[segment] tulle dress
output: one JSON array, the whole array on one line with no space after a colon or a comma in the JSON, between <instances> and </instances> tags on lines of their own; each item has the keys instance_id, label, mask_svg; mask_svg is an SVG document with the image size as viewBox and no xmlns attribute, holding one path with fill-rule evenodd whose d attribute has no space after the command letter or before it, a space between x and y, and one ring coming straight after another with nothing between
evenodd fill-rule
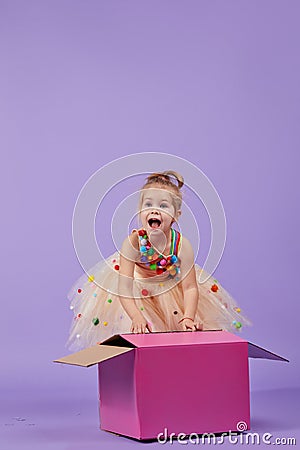
<instances>
[{"instance_id":1,"label":"tulle dress","mask_svg":"<svg viewBox=\"0 0 300 450\"><path fill-rule=\"evenodd\" d=\"M119 253L116 252L108 258L100 262L90 269L88 274L82 275L73 286L68 295L73 316L67 347L71 350L76 351L93 345L106 339L115 334L130 333L131 320L123 309L118 297L119 263ZM141 229L132 231L138 234L140 255L139 260L135 265L133 285L133 294L137 306L141 311L146 320L151 324L153 332L172 331L182 331L182 326L179 322L184 316L183 292L182 288L180 266L181 233L171 228L172 234L170 253L168 256L157 254L149 241L145 230ZM234 332L251 323L242 313L235 301L216 279L209 277L204 283L200 283L200 276L203 269L195 263L196 274L199 293L199 300L194 322L203 322L203 330L222 329Z\"/></svg>"}]
</instances>

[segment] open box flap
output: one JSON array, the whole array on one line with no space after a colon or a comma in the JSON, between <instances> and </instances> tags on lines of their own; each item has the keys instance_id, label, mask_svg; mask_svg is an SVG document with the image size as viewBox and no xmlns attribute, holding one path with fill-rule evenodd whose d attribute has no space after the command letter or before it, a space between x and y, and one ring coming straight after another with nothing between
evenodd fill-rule
<instances>
[{"instance_id":1,"label":"open box flap","mask_svg":"<svg viewBox=\"0 0 300 450\"><path fill-rule=\"evenodd\" d=\"M248 342L248 356L252 358L260 358L273 360L277 360L289 362L287 359L267 350L252 343Z\"/></svg>"},{"instance_id":2,"label":"open box flap","mask_svg":"<svg viewBox=\"0 0 300 450\"><path fill-rule=\"evenodd\" d=\"M247 342L240 337L226 331L218 330L203 330L205 331L189 332L183 331L161 332L156 332L141 334L129 333L120 335L117 337L122 339L127 347L133 346L138 348L155 347L160 347L185 346L189 345L229 343L242 342ZM114 343L118 341L111 341L115 345L122 345L122 341ZM108 344L108 340L103 342ZM116 336L113 337L115 340Z\"/></svg>"},{"instance_id":3,"label":"open box flap","mask_svg":"<svg viewBox=\"0 0 300 450\"><path fill-rule=\"evenodd\" d=\"M176 345L211 344L218 343L224 344L229 343L247 342L243 339L226 331L213 330L202 332L168 332L145 334L125 334L112 336L102 343L53 361L67 364L88 367L140 347L154 347ZM248 356L252 358L261 358L273 360L277 360L289 362L286 358L282 357L252 343L248 342L248 352Z\"/></svg>"},{"instance_id":4,"label":"open box flap","mask_svg":"<svg viewBox=\"0 0 300 450\"><path fill-rule=\"evenodd\" d=\"M133 348L119 347L108 345L104 345L96 345L56 360L53 362L58 362L73 365L88 367L121 354L133 350Z\"/></svg>"}]
</instances>

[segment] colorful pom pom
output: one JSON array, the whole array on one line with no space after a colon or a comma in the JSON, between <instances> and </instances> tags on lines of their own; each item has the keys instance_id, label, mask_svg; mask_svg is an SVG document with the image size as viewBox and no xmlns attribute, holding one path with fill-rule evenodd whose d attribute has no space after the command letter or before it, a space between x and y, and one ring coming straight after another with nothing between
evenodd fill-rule
<instances>
[{"instance_id":1,"label":"colorful pom pom","mask_svg":"<svg viewBox=\"0 0 300 450\"><path fill-rule=\"evenodd\" d=\"M211 287L211 291L216 292L217 292L219 288L218 287L216 284L213 284Z\"/></svg>"},{"instance_id":2,"label":"colorful pom pom","mask_svg":"<svg viewBox=\"0 0 300 450\"><path fill-rule=\"evenodd\" d=\"M143 296L147 296L149 293L147 289L142 289L142 291L141 292Z\"/></svg>"},{"instance_id":3,"label":"colorful pom pom","mask_svg":"<svg viewBox=\"0 0 300 450\"><path fill-rule=\"evenodd\" d=\"M164 271L169 270L169 278L173 278L180 273L179 268L177 265L178 259L176 255L165 256L161 254L158 254L152 246L148 238L147 233L144 229L139 231L140 246L140 250L141 254L140 261L148 267L149 266L151 270L155 270L158 275L162 273L162 269Z\"/></svg>"}]
</instances>

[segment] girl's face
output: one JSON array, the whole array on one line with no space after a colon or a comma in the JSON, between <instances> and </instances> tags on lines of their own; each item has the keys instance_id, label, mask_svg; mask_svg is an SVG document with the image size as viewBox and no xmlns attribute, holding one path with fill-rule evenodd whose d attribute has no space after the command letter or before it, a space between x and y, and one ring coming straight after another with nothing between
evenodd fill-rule
<instances>
[{"instance_id":1,"label":"girl's face","mask_svg":"<svg viewBox=\"0 0 300 450\"><path fill-rule=\"evenodd\" d=\"M168 190L161 188L147 188L142 193L142 200L140 213L140 217L143 228L145 228L148 234L156 231L156 230L165 232L165 234L169 231L172 224L180 215L180 211L175 210L172 194Z\"/></svg>"}]
</instances>

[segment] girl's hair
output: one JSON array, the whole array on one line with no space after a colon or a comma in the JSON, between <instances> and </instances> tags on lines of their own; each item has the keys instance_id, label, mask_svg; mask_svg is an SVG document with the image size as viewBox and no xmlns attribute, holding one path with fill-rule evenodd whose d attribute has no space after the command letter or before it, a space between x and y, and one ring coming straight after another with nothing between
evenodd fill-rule
<instances>
[{"instance_id":1,"label":"girl's hair","mask_svg":"<svg viewBox=\"0 0 300 450\"><path fill-rule=\"evenodd\" d=\"M182 199L182 194L181 189L184 184L184 180L182 176L178 173L170 170L170 171L159 172L151 174L147 177L146 181L141 190L140 207L143 199L143 191L148 188L163 188L171 191L174 207L176 212L181 209Z\"/></svg>"}]
</instances>

